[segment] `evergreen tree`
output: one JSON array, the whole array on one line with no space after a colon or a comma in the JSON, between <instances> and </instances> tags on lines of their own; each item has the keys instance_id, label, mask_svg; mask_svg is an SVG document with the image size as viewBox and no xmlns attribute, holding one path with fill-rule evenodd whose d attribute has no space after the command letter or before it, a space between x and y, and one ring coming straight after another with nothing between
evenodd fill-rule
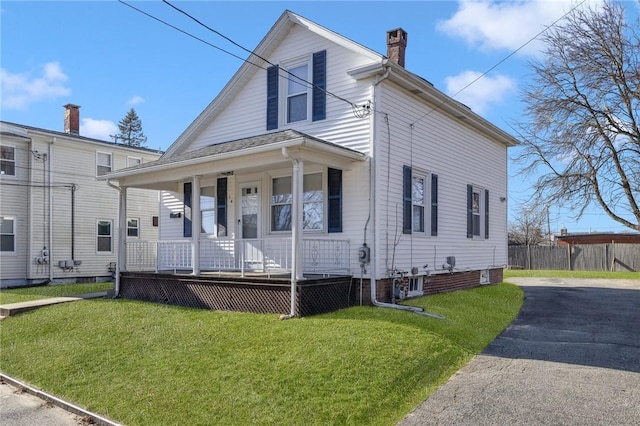
<instances>
[{"instance_id":1,"label":"evergreen tree","mask_svg":"<svg viewBox=\"0 0 640 426\"><path fill-rule=\"evenodd\" d=\"M133 107L121 121L120 119L118 126L120 133L115 135L111 135L116 141L126 145L138 147L145 146L147 138L142 131L142 123L134 108Z\"/></svg>"}]
</instances>

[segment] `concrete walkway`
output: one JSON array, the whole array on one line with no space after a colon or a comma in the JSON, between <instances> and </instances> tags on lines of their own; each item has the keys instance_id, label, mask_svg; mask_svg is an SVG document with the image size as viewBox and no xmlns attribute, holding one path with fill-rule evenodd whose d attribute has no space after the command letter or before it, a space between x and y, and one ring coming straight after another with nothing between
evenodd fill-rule
<instances>
[{"instance_id":1,"label":"concrete walkway","mask_svg":"<svg viewBox=\"0 0 640 426\"><path fill-rule=\"evenodd\" d=\"M514 279L505 280L521 286L525 293L524 305L516 320L480 354L458 372L401 422L401 426L422 425L640 425L640 280Z\"/></svg>"},{"instance_id":2,"label":"concrete walkway","mask_svg":"<svg viewBox=\"0 0 640 426\"><path fill-rule=\"evenodd\" d=\"M0 317L7 317L31 310L46 306L80 300L107 297L107 291L100 291L102 292L97 292L78 295L71 297L53 297L9 304L0 305Z\"/></svg>"}]
</instances>

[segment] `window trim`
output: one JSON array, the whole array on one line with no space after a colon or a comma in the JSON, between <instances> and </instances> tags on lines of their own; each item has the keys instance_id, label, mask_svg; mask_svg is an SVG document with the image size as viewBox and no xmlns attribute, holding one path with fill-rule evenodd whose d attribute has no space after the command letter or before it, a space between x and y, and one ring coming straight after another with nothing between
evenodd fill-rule
<instances>
[{"instance_id":1,"label":"window trim","mask_svg":"<svg viewBox=\"0 0 640 426\"><path fill-rule=\"evenodd\" d=\"M13 165L13 174L9 174L3 173L0 170L0 176L8 178L16 178L17 176L17 158L16 160L17 149L15 145L3 144L0 147L7 148L11 148L13 151L13 159L8 159L0 158L0 163L12 163Z\"/></svg>"},{"instance_id":2,"label":"window trim","mask_svg":"<svg viewBox=\"0 0 640 426\"><path fill-rule=\"evenodd\" d=\"M437 222L432 222L438 219L437 214L438 205L437 198L437 193L433 192L438 190L437 180L439 176L428 171L407 165L403 165L403 170L402 190L403 198L403 233L405 234L428 237L431 236L437 236L438 230ZM413 194L413 183L416 178L421 178L424 186L423 191L423 199L420 205L414 203ZM413 211L415 206L422 207L423 216L422 219L422 230L414 230L414 216Z\"/></svg>"},{"instance_id":3,"label":"window trim","mask_svg":"<svg viewBox=\"0 0 640 426\"><path fill-rule=\"evenodd\" d=\"M490 217L489 204L489 190L480 186L471 184L467 184L467 238L475 240L489 240L489 221ZM474 206L473 199L475 194L478 194L478 211L474 213ZM478 217L478 229L474 226L475 217Z\"/></svg>"},{"instance_id":4,"label":"window trim","mask_svg":"<svg viewBox=\"0 0 640 426\"><path fill-rule=\"evenodd\" d=\"M113 220L109 219L96 219L96 228L95 232L96 238L96 254L110 254L114 252L114 245L113 224ZM99 222L109 222L109 233L108 237L110 240L110 250L108 251L99 249L99 240L101 237L105 239L106 235L100 235L99 232L100 227Z\"/></svg>"},{"instance_id":5,"label":"window trim","mask_svg":"<svg viewBox=\"0 0 640 426\"><path fill-rule=\"evenodd\" d=\"M105 174L110 173L113 171L113 153L111 152L100 151L96 151L96 176L101 176ZM102 165L99 160L101 154L109 156L109 170L105 172L101 173L99 171L99 167L107 167L106 165Z\"/></svg>"},{"instance_id":6,"label":"window trim","mask_svg":"<svg viewBox=\"0 0 640 426\"><path fill-rule=\"evenodd\" d=\"M200 185L200 223L201 227L200 236L216 236L218 231L217 210L217 190L216 185ZM202 206L203 188L212 188L213 196L213 205L209 208L203 209ZM211 233L207 233L203 232L204 219L203 214L206 212L213 212L213 230Z\"/></svg>"},{"instance_id":7,"label":"window trim","mask_svg":"<svg viewBox=\"0 0 640 426\"><path fill-rule=\"evenodd\" d=\"M4 255L8 256L17 254L17 240L16 229L17 231L16 216L0 216L1 220L11 220L12 224L12 234L5 234L1 233L1 228L0 231L0 236L11 235L13 238L13 251L4 251L0 250L0 255Z\"/></svg>"},{"instance_id":8,"label":"window trim","mask_svg":"<svg viewBox=\"0 0 640 426\"><path fill-rule=\"evenodd\" d=\"M311 81L312 62L311 56L305 55L304 57L299 59L290 61L283 64L282 67L284 70L283 76L286 83L282 85L283 95L283 109L284 117L283 122L287 125L295 123L304 123L309 122L312 112L311 108L312 100L311 88L307 82ZM289 98L302 95L306 95L306 100L305 104L306 108L304 119L293 121L289 121ZM306 65L306 77L303 77L304 82L295 77L291 74L291 69L292 70ZM295 83L300 85L305 89L298 92L291 94L289 92L289 83Z\"/></svg>"},{"instance_id":9,"label":"window trim","mask_svg":"<svg viewBox=\"0 0 640 426\"><path fill-rule=\"evenodd\" d=\"M127 159L127 167L133 167L138 165L143 164L143 158L141 157L128 156ZM138 163L134 164L130 164L131 159L132 160L138 160Z\"/></svg>"}]
</instances>

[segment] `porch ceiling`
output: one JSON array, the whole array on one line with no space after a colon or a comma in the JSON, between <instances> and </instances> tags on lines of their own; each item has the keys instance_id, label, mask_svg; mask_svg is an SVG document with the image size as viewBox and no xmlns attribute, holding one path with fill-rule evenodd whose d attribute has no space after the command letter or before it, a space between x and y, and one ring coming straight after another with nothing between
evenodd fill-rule
<instances>
[{"instance_id":1,"label":"porch ceiling","mask_svg":"<svg viewBox=\"0 0 640 426\"><path fill-rule=\"evenodd\" d=\"M190 179L195 175L222 175L230 173L261 171L267 169L273 169L291 164L283 155L284 147L290 156L308 163L324 165L344 169L348 169L353 162L364 161L367 157L363 153L293 130L286 130L212 145L188 152L160 159L100 176L99 179L117 181L121 186L161 190L175 188L175 183Z\"/></svg>"}]
</instances>

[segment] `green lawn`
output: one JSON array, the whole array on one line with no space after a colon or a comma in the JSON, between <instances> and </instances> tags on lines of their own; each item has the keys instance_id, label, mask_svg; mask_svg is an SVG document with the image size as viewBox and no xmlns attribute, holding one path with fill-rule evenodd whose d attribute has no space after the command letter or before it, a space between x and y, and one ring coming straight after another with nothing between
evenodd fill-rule
<instances>
[{"instance_id":1,"label":"green lawn","mask_svg":"<svg viewBox=\"0 0 640 426\"><path fill-rule=\"evenodd\" d=\"M403 311L369 307L355 307L328 314L282 321L271 315L205 311L118 299L95 299L52 306L5 319L0 322L2 341L0 360L3 372L93 411L128 425L222 424L227 425L326 425L331 424L394 425L498 335L516 316L522 304L524 293L515 285L501 284L410 300L412 304L447 317L444 321Z\"/></svg>"},{"instance_id":2,"label":"green lawn","mask_svg":"<svg viewBox=\"0 0 640 426\"><path fill-rule=\"evenodd\" d=\"M575 271L553 270L510 270L504 270L504 278L506 279L512 277L538 277L569 278L586 278L595 279L599 278L608 279L636 279L640 280L640 272L635 272L617 271L613 272L605 271Z\"/></svg>"},{"instance_id":3,"label":"green lawn","mask_svg":"<svg viewBox=\"0 0 640 426\"><path fill-rule=\"evenodd\" d=\"M23 288L7 289L0 290L0 304L7 304L40 299L53 297L68 296L109 290L113 288L113 282L104 282L102 283L72 284L62 284L38 286Z\"/></svg>"}]
</instances>

